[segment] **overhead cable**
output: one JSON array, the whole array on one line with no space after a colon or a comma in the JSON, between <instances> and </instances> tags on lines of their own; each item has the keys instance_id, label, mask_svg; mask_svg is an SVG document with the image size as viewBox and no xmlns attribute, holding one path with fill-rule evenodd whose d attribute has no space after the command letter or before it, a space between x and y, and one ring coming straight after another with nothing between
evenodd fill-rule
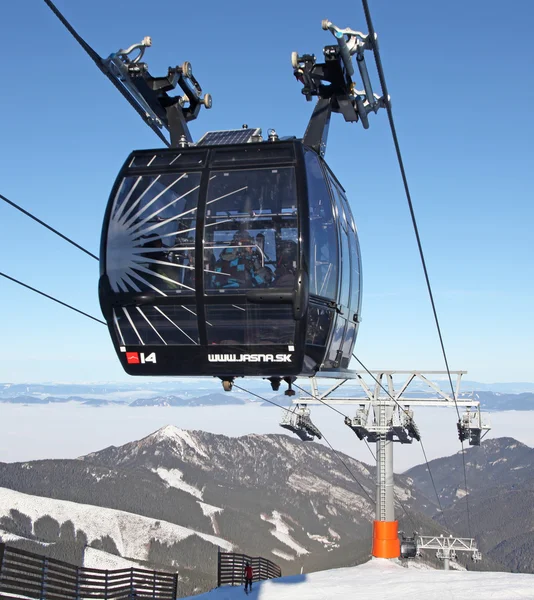
<instances>
[{"instance_id":1,"label":"overhead cable","mask_svg":"<svg viewBox=\"0 0 534 600\"><path fill-rule=\"evenodd\" d=\"M106 325L105 322L97 318L74 307L56 298L41 291L18 280L0 271L0 276L1 276L18 284L57 303L70 309L86 317L104 325Z\"/></svg>"},{"instance_id":2,"label":"overhead cable","mask_svg":"<svg viewBox=\"0 0 534 600\"><path fill-rule=\"evenodd\" d=\"M411 217L427 287L441 348L456 409L459 421L461 419L444 344L432 290L416 219L405 169L395 125L383 67L378 46L376 33L373 25L369 7L368 0L361 0L368 28L370 44L371 44L382 91L396 153ZM466 467L464 453L464 444L461 440L464 477L464 481L466 489L466 503L469 535L471 538L471 530Z\"/></svg>"},{"instance_id":3,"label":"overhead cable","mask_svg":"<svg viewBox=\"0 0 534 600\"><path fill-rule=\"evenodd\" d=\"M78 244L68 237L38 218L34 215L17 204L6 197L0 193L0 199L18 210L38 223L74 246L85 253L93 258L98 261L99 259L97 256Z\"/></svg>"}]
</instances>

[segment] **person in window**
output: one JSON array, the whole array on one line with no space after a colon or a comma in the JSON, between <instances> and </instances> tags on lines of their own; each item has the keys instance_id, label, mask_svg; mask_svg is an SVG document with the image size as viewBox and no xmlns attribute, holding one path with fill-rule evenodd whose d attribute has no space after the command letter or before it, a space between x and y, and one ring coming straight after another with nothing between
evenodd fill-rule
<instances>
[{"instance_id":1,"label":"person in window","mask_svg":"<svg viewBox=\"0 0 534 600\"><path fill-rule=\"evenodd\" d=\"M214 270L221 275L214 275L214 288L242 288L265 287L273 281L273 275L271 270L263 266L262 255L256 243L248 231L241 229L234 236L228 247L223 250L215 264Z\"/></svg>"},{"instance_id":2,"label":"person in window","mask_svg":"<svg viewBox=\"0 0 534 600\"><path fill-rule=\"evenodd\" d=\"M281 240L277 245L276 252L277 254L274 287L292 287L294 284L295 276L297 269L297 246L296 242L289 240Z\"/></svg>"},{"instance_id":3,"label":"person in window","mask_svg":"<svg viewBox=\"0 0 534 600\"><path fill-rule=\"evenodd\" d=\"M245 593L249 593L252 589L253 571L253 570L249 562L247 562L244 570L245 586Z\"/></svg>"}]
</instances>

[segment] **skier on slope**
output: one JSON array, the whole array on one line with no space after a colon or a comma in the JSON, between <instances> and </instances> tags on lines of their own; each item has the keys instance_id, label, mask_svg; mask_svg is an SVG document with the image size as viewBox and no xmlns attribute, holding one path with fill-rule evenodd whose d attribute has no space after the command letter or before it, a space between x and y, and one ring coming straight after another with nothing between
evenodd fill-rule
<instances>
[{"instance_id":1,"label":"skier on slope","mask_svg":"<svg viewBox=\"0 0 534 600\"><path fill-rule=\"evenodd\" d=\"M252 568L249 562L246 562L246 565L244 570L245 584L245 593L247 593L252 590L252 586L253 572Z\"/></svg>"}]
</instances>

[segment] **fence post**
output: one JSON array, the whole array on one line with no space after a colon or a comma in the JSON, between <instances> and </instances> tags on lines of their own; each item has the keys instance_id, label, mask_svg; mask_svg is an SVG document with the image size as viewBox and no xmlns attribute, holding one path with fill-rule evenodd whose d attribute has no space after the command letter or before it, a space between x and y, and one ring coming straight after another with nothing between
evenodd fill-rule
<instances>
[{"instance_id":1,"label":"fence post","mask_svg":"<svg viewBox=\"0 0 534 600\"><path fill-rule=\"evenodd\" d=\"M173 600L176 600L177 598L178 577L178 573L175 573L174 575L173 588Z\"/></svg>"},{"instance_id":2,"label":"fence post","mask_svg":"<svg viewBox=\"0 0 534 600\"><path fill-rule=\"evenodd\" d=\"M47 557L43 557L43 564L41 582L40 600L45 600L46 596L46 581L47 569L48 561Z\"/></svg>"},{"instance_id":3,"label":"fence post","mask_svg":"<svg viewBox=\"0 0 534 600\"><path fill-rule=\"evenodd\" d=\"M108 598L108 577L109 573L107 569L105 572L105 587L104 594L105 600L109 599Z\"/></svg>"},{"instance_id":4,"label":"fence post","mask_svg":"<svg viewBox=\"0 0 534 600\"><path fill-rule=\"evenodd\" d=\"M155 598L156 594L156 572L154 569L153 574L153 599Z\"/></svg>"},{"instance_id":5,"label":"fence post","mask_svg":"<svg viewBox=\"0 0 534 600\"><path fill-rule=\"evenodd\" d=\"M0 543L0 578L1 576L1 575L3 564L5 548L5 544L4 543Z\"/></svg>"},{"instance_id":6,"label":"fence post","mask_svg":"<svg viewBox=\"0 0 534 600\"><path fill-rule=\"evenodd\" d=\"M76 600L79 600L80 592L79 594L80 584L80 569L77 565L76 567L76 582L75 586Z\"/></svg>"},{"instance_id":7,"label":"fence post","mask_svg":"<svg viewBox=\"0 0 534 600\"><path fill-rule=\"evenodd\" d=\"M218 552L217 571L217 587L221 587L221 549L219 545L218 548ZM1 568L1 563L0 566Z\"/></svg>"},{"instance_id":8,"label":"fence post","mask_svg":"<svg viewBox=\"0 0 534 600\"><path fill-rule=\"evenodd\" d=\"M129 600L134 600L134 595L133 576L133 568L130 568L130 585L129 596Z\"/></svg>"}]
</instances>

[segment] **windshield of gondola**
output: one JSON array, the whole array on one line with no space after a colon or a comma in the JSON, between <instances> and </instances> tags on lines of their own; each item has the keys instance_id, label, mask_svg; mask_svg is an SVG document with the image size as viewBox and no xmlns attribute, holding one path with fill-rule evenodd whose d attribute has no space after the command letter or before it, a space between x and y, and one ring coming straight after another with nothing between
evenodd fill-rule
<instances>
[{"instance_id":1,"label":"windshield of gondola","mask_svg":"<svg viewBox=\"0 0 534 600\"><path fill-rule=\"evenodd\" d=\"M125 177L117 192L110 216L106 254L107 272L113 292L150 292L162 296L178 294L195 294L194 263L195 231L201 173L173 173Z\"/></svg>"},{"instance_id":2,"label":"windshield of gondola","mask_svg":"<svg viewBox=\"0 0 534 600\"><path fill-rule=\"evenodd\" d=\"M204 268L206 293L223 293L255 288L292 287L298 265L297 197L294 168L290 167L220 171L211 171L207 196L204 239Z\"/></svg>"}]
</instances>

